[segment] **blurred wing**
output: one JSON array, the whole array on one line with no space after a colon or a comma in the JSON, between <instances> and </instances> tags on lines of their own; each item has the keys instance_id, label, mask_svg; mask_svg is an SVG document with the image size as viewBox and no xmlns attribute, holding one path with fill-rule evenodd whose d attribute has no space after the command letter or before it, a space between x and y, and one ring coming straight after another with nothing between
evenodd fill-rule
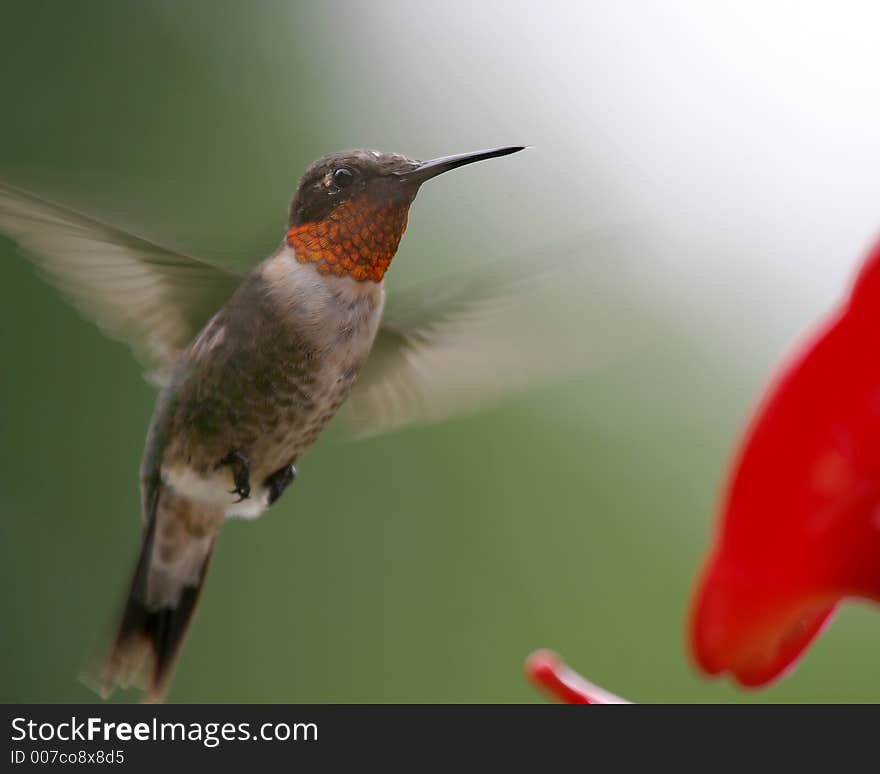
<instances>
[{"instance_id":1,"label":"blurred wing","mask_svg":"<svg viewBox=\"0 0 880 774\"><path fill-rule=\"evenodd\" d=\"M37 266L43 276L69 299L84 316L92 320L109 336L127 342L144 365L162 370L226 301L241 280L239 276L41 199L0 182L0 232L15 240Z\"/></svg>"},{"instance_id":2,"label":"blurred wing","mask_svg":"<svg viewBox=\"0 0 880 774\"><path fill-rule=\"evenodd\" d=\"M637 278L617 248L610 244L550 249L539 251L520 260L492 266L463 278L428 284L391 296L374 348L342 412L357 436L371 435L409 424L433 422L477 409L509 395L592 368L601 367L650 338L653 327L647 308L634 297Z\"/></svg>"}]
</instances>

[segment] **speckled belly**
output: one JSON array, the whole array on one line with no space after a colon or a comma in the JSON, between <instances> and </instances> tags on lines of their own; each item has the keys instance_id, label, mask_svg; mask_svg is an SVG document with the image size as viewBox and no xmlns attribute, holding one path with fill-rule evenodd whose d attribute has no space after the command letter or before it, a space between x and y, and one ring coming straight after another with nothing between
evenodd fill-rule
<instances>
[{"instance_id":1,"label":"speckled belly","mask_svg":"<svg viewBox=\"0 0 880 774\"><path fill-rule=\"evenodd\" d=\"M362 364L363 357L353 357L325 365L313 379L303 382L282 384L265 396L266 414L258 426L248 431L242 441L252 450L255 480L260 480L286 465L292 464L313 445L321 432L348 396Z\"/></svg>"},{"instance_id":2,"label":"speckled belly","mask_svg":"<svg viewBox=\"0 0 880 774\"><path fill-rule=\"evenodd\" d=\"M161 448L160 471L165 482L193 499L212 502L238 515L257 516L267 506L266 478L299 458L316 440L322 430L346 399L371 348L377 330L380 308L373 313L356 315L326 326L319 336L296 335L297 326L263 326L263 336L258 329L249 339L224 337L222 316L193 344L190 360L182 365L164 400L165 405L156 421L157 438L150 442ZM241 452L249 461L251 497L236 508L231 469L217 464L231 452ZM209 356L201 355L210 346Z\"/></svg>"},{"instance_id":3,"label":"speckled belly","mask_svg":"<svg viewBox=\"0 0 880 774\"><path fill-rule=\"evenodd\" d=\"M281 467L293 463L314 443L321 431L347 397L363 362L368 346L307 357L301 352L276 352L270 363L235 364L224 373L201 374L182 387L180 394L176 397L170 442L165 455L166 463L183 463L202 476L209 476L219 460L235 449L243 453L250 459L252 486Z\"/></svg>"}]
</instances>

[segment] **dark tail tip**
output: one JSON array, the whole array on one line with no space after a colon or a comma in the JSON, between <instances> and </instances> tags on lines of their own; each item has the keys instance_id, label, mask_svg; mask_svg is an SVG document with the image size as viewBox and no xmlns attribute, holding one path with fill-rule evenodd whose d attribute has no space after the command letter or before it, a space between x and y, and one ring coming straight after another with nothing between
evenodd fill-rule
<instances>
[{"instance_id":1,"label":"dark tail tip","mask_svg":"<svg viewBox=\"0 0 880 774\"><path fill-rule=\"evenodd\" d=\"M145 699L149 702L157 702L162 700L198 601L201 587L183 589L177 607L150 610L134 596L130 596L124 612L119 631L110 654L102 670L99 690L102 695L109 696L115 688L135 685L145 690Z\"/></svg>"},{"instance_id":2,"label":"dark tail tip","mask_svg":"<svg viewBox=\"0 0 880 774\"><path fill-rule=\"evenodd\" d=\"M146 702L158 702L162 701L199 598L210 560L213 540L206 547L196 585L180 583L172 605L159 606L147 604L155 532L158 519L153 518L144 535L139 559L113 645L105 661L95 669L86 671L83 681L104 698L108 698L117 688L137 687L144 690Z\"/></svg>"}]
</instances>

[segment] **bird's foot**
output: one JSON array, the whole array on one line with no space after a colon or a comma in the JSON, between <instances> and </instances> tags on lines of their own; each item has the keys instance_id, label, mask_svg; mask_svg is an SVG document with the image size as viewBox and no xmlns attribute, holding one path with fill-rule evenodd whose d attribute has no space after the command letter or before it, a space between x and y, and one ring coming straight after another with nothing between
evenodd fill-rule
<instances>
[{"instance_id":1,"label":"bird's foot","mask_svg":"<svg viewBox=\"0 0 880 774\"><path fill-rule=\"evenodd\" d=\"M245 499L249 498L251 489L249 477L250 471L250 461L241 451L235 450L229 453L215 465L215 470L227 465L232 469L235 488L228 491L232 494L237 494L240 498L235 502L241 502Z\"/></svg>"},{"instance_id":2,"label":"bird's foot","mask_svg":"<svg viewBox=\"0 0 880 774\"><path fill-rule=\"evenodd\" d=\"M294 481L296 477L296 470L293 464L290 464L281 468L266 478L265 485L269 489L268 500L268 505L272 505Z\"/></svg>"}]
</instances>

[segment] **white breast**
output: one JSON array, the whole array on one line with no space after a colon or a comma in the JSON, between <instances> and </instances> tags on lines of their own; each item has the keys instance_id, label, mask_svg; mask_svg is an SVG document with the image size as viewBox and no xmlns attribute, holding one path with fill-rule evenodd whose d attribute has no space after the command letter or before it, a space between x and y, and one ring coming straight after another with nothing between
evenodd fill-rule
<instances>
[{"instance_id":1,"label":"white breast","mask_svg":"<svg viewBox=\"0 0 880 774\"><path fill-rule=\"evenodd\" d=\"M327 386L315 410L316 414L323 414L345 397L352 384L351 371L367 358L379 327L384 303L383 283L359 282L351 278L321 275L313 265L297 262L293 249L285 245L257 269L269 279L274 302L286 309L285 316L295 330L309 338L320 353L321 373L318 381ZM163 467L162 474L165 483L187 498L222 508L227 516L255 518L262 514L268 506L269 491L252 479L250 497L238 503L238 496L227 491L231 488L230 470L222 468L212 475L204 477L185 465ZM221 343L224 331L211 332L219 341L205 339L206 348Z\"/></svg>"}]
</instances>

